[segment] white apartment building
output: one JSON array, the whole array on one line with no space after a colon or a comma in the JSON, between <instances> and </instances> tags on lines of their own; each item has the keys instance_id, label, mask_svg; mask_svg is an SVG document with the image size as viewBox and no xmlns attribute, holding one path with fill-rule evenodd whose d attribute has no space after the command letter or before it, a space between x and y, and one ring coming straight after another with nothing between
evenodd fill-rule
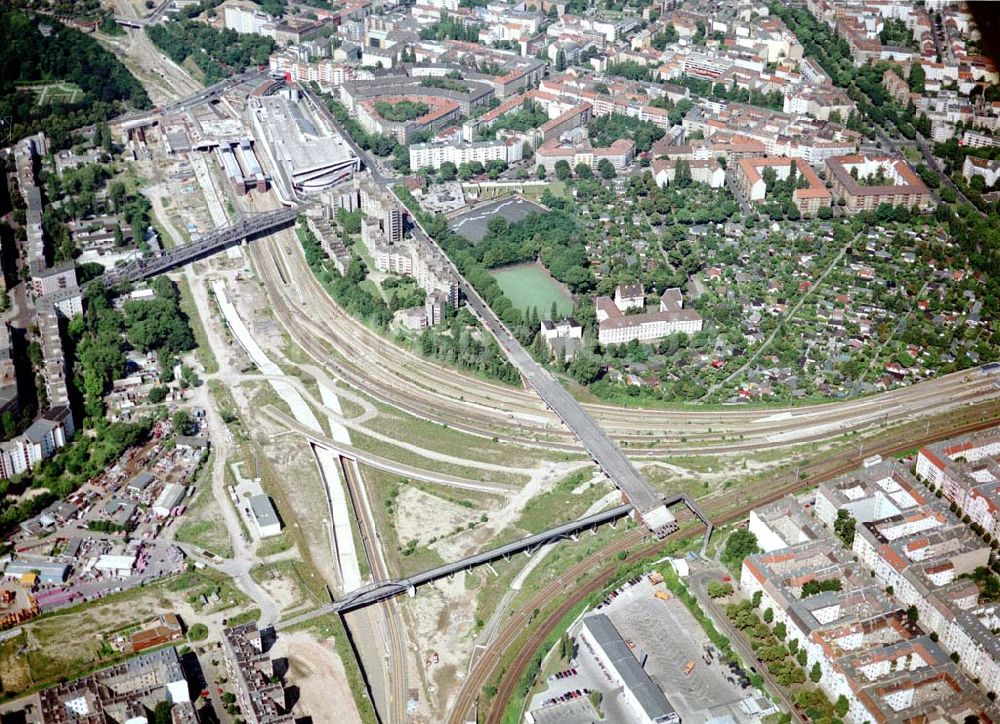
<instances>
[{"instance_id":1,"label":"white apartment building","mask_svg":"<svg viewBox=\"0 0 1000 724\"><path fill-rule=\"evenodd\" d=\"M438 170L444 162L450 162L458 166L467 163L477 162L485 164L493 160L500 160L510 164L522 159L523 144L516 142L491 141L465 143L432 143L414 144L410 146L410 163L413 170L428 167Z\"/></svg>"},{"instance_id":2,"label":"white apartment building","mask_svg":"<svg viewBox=\"0 0 1000 724\"><path fill-rule=\"evenodd\" d=\"M245 8L231 5L226 5L224 13L225 28L241 34L262 34L264 25L274 21L269 15L258 10Z\"/></svg>"},{"instance_id":3,"label":"white apartment building","mask_svg":"<svg viewBox=\"0 0 1000 724\"><path fill-rule=\"evenodd\" d=\"M67 408L52 408L47 414L50 419L44 417L37 420L22 434L5 443L0 444L0 479L8 479L31 469L41 462L53 456L57 450L65 446L73 433L71 417Z\"/></svg>"},{"instance_id":4,"label":"white apartment building","mask_svg":"<svg viewBox=\"0 0 1000 724\"><path fill-rule=\"evenodd\" d=\"M291 53L279 53L271 56L269 60L270 71L278 73L287 73L292 80L298 83L315 82L325 89L338 89L344 82L356 79L356 68L351 65L327 59L319 60L315 62L301 62Z\"/></svg>"}]
</instances>

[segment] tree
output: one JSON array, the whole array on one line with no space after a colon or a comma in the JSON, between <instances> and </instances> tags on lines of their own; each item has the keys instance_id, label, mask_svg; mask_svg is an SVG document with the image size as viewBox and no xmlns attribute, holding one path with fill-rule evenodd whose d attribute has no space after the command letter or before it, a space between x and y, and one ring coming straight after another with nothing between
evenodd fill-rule
<instances>
[{"instance_id":1,"label":"tree","mask_svg":"<svg viewBox=\"0 0 1000 724\"><path fill-rule=\"evenodd\" d=\"M925 86L926 74L920 62L911 63L908 79L908 83L911 91L918 94L923 94L925 91Z\"/></svg>"},{"instance_id":2,"label":"tree","mask_svg":"<svg viewBox=\"0 0 1000 724\"><path fill-rule=\"evenodd\" d=\"M814 683L819 683L822 677L822 671L819 662L815 662L812 667L810 671L809 678Z\"/></svg>"},{"instance_id":3,"label":"tree","mask_svg":"<svg viewBox=\"0 0 1000 724\"><path fill-rule=\"evenodd\" d=\"M762 596L762 591L758 590L759 591L755 591L751 599L753 608L758 608L760 604Z\"/></svg>"},{"instance_id":4,"label":"tree","mask_svg":"<svg viewBox=\"0 0 1000 724\"><path fill-rule=\"evenodd\" d=\"M561 159L555 163L555 172L558 179L564 181L568 180L572 175L570 167L567 161Z\"/></svg>"},{"instance_id":5,"label":"tree","mask_svg":"<svg viewBox=\"0 0 1000 724\"><path fill-rule=\"evenodd\" d=\"M674 182L678 188L684 188L688 187L693 183L690 165L688 161L683 159L677 161L675 169L675 177Z\"/></svg>"},{"instance_id":6,"label":"tree","mask_svg":"<svg viewBox=\"0 0 1000 724\"><path fill-rule=\"evenodd\" d=\"M730 566L740 564L748 556L760 552L757 539L753 533L747 529L742 528L733 532L727 539L721 558L724 563Z\"/></svg>"},{"instance_id":7,"label":"tree","mask_svg":"<svg viewBox=\"0 0 1000 724\"><path fill-rule=\"evenodd\" d=\"M731 584L717 581L711 581L707 587L707 593L712 599L724 597L732 594L734 590Z\"/></svg>"},{"instance_id":8,"label":"tree","mask_svg":"<svg viewBox=\"0 0 1000 724\"><path fill-rule=\"evenodd\" d=\"M568 634L564 633L560 639L560 657L565 660L570 660L573 655L573 644Z\"/></svg>"},{"instance_id":9,"label":"tree","mask_svg":"<svg viewBox=\"0 0 1000 724\"><path fill-rule=\"evenodd\" d=\"M173 705L168 701L164 700L157 703L154 709L153 716L153 724L171 724L172 720L171 710Z\"/></svg>"},{"instance_id":10,"label":"tree","mask_svg":"<svg viewBox=\"0 0 1000 724\"><path fill-rule=\"evenodd\" d=\"M599 162L597 168L602 178L609 180L616 177L617 173L613 165L610 160L606 158L602 158Z\"/></svg>"},{"instance_id":11,"label":"tree","mask_svg":"<svg viewBox=\"0 0 1000 724\"><path fill-rule=\"evenodd\" d=\"M559 72L565 71L567 65L566 62L566 58L564 50L560 48L557 53L556 57L555 66L556 71Z\"/></svg>"},{"instance_id":12,"label":"tree","mask_svg":"<svg viewBox=\"0 0 1000 724\"><path fill-rule=\"evenodd\" d=\"M455 180L457 173L457 169L454 163L450 161L445 161L440 166L438 172L438 179L443 182Z\"/></svg>"},{"instance_id":13,"label":"tree","mask_svg":"<svg viewBox=\"0 0 1000 724\"><path fill-rule=\"evenodd\" d=\"M159 385L150 389L148 396L149 402L153 404L158 404L164 401L169 392L169 388L163 385Z\"/></svg>"},{"instance_id":14,"label":"tree","mask_svg":"<svg viewBox=\"0 0 1000 724\"><path fill-rule=\"evenodd\" d=\"M190 413L185 410L178 410L173 415L171 420L174 430L177 435L189 435L194 431L195 427L194 419Z\"/></svg>"},{"instance_id":15,"label":"tree","mask_svg":"<svg viewBox=\"0 0 1000 724\"><path fill-rule=\"evenodd\" d=\"M846 509L839 509L834 524L834 532L842 541L847 548L852 548L854 540L856 520Z\"/></svg>"},{"instance_id":16,"label":"tree","mask_svg":"<svg viewBox=\"0 0 1000 724\"><path fill-rule=\"evenodd\" d=\"M769 624L773 621L774 615L772 608L769 607L763 611L763 621Z\"/></svg>"},{"instance_id":17,"label":"tree","mask_svg":"<svg viewBox=\"0 0 1000 724\"><path fill-rule=\"evenodd\" d=\"M574 170L578 178L585 180L593 179L593 172L590 166L581 162L576 165Z\"/></svg>"},{"instance_id":18,"label":"tree","mask_svg":"<svg viewBox=\"0 0 1000 724\"><path fill-rule=\"evenodd\" d=\"M839 717L843 718L848 714L850 707L849 701L845 695L841 694L834 705L835 711Z\"/></svg>"},{"instance_id":19,"label":"tree","mask_svg":"<svg viewBox=\"0 0 1000 724\"><path fill-rule=\"evenodd\" d=\"M536 169L536 177L541 180L544 180L546 177L546 170L543 165L539 164Z\"/></svg>"},{"instance_id":20,"label":"tree","mask_svg":"<svg viewBox=\"0 0 1000 724\"><path fill-rule=\"evenodd\" d=\"M190 641L201 641L207 638L209 632L207 626L202 623L194 623L189 630L187 636Z\"/></svg>"}]
</instances>

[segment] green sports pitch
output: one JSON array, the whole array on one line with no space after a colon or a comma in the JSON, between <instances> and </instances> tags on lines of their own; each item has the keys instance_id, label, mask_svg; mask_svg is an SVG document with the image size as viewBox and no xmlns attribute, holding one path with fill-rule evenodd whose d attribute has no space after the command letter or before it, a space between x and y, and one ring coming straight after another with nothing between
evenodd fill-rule
<instances>
[{"instance_id":1,"label":"green sports pitch","mask_svg":"<svg viewBox=\"0 0 1000 724\"><path fill-rule=\"evenodd\" d=\"M491 271L491 275L495 278L502 291L515 307L523 312L529 312L534 306L542 318L549 316L554 301L559 315L567 315L572 312L573 306L571 295L552 278L544 267L539 264L520 264L501 268Z\"/></svg>"}]
</instances>

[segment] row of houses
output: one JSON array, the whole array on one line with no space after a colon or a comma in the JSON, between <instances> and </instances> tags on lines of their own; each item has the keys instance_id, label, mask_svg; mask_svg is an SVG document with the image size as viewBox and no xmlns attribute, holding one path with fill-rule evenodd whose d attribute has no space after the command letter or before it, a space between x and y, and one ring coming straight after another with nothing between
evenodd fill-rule
<instances>
[{"instance_id":1,"label":"row of houses","mask_svg":"<svg viewBox=\"0 0 1000 724\"><path fill-rule=\"evenodd\" d=\"M790 497L751 512L749 525L764 552L747 558L741 571L740 589L749 597L761 591L762 607L769 607L808 652L809 666L818 662L824 674L820 684L833 699L843 694L851 703L851 721L894 721L916 716L996 715L983 693L1000 691L1000 646L993 632L999 621L997 603L980 602L980 591L971 574L989 565L991 547L934 496L898 461L884 461L820 485L811 502ZM834 525L853 527L849 551L833 534ZM934 696L919 695L922 690L937 692ZM887 679L874 688L872 680Z\"/></svg>"}]
</instances>

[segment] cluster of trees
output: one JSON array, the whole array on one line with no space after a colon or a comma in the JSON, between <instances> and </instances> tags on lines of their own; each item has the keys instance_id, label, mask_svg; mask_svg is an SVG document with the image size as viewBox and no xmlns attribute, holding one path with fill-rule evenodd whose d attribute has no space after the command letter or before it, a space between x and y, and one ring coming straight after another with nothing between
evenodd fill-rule
<instances>
[{"instance_id":1,"label":"cluster of trees","mask_svg":"<svg viewBox=\"0 0 1000 724\"><path fill-rule=\"evenodd\" d=\"M629 178L626 188L640 210L647 215L651 223L687 227L694 223L721 223L733 217L739 210L739 206L730 194L699 184L695 184L682 193L685 175L681 174L681 182L662 188L658 187L650 172L646 172L640 176ZM686 236L678 237L668 229L666 240L672 246L680 244ZM685 263L685 259L679 259L679 263Z\"/></svg>"},{"instance_id":2,"label":"cluster of trees","mask_svg":"<svg viewBox=\"0 0 1000 724\"><path fill-rule=\"evenodd\" d=\"M653 107L661 108L669 111L668 119L672 125L676 125L680 123L686 115L694 106L694 102L686 98L681 99L675 103L671 101L668 97L664 95L651 101L650 104Z\"/></svg>"},{"instance_id":3,"label":"cluster of trees","mask_svg":"<svg viewBox=\"0 0 1000 724\"><path fill-rule=\"evenodd\" d=\"M494 139L498 130L508 129L522 133L541 126L549 120L548 115L539 103L530 100L522 106L519 110L505 114L498 119L490 128L481 130L478 135L478 140L487 140Z\"/></svg>"},{"instance_id":4,"label":"cluster of trees","mask_svg":"<svg viewBox=\"0 0 1000 724\"><path fill-rule=\"evenodd\" d=\"M755 89L746 89L738 87L735 80L728 87L724 84L682 75L681 77L672 81L678 85L685 86L698 96L715 98L732 102L744 103L780 111L783 107L783 94L777 90L765 93Z\"/></svg>"},{"instance_id":5,"label":"cluster of trees","mask_svg":"<svg viewBox=\"0 0 1000 724\"><path fill-rule=\"evenodd\" d=\"M375 101L374 106L377 113L386 120L394 122L402 122L414 120L425 115L430 111L430 107L426 103L404 100L393 103L382 101Z\"/></svg>"},{"instance_id":6,"label":"cluster of trees","mask_svg":"<svg viewBox=\"0 0 1000 724\"><path fill-rule=\"evenodd\" d=\"M296 232L303 248L308 265L334 300L353 316L371 322L379 328L385 328L391 320L392 314L384 300L367 292L360 284L367 278L367 266L359 259L353 259L343 277L328 268L326 256L319 242L303 220L299 221Z\"/></svg>"},{"instance_id":7,"label":"cluster of trees","mask_svg":"<svg viewBox=\"0 0 1000 724\"><path fill-rule=\"evenodd\" d=\"M0 116L8 120L8 130L14 140L43 129L56 149L63 149L71 145L73 129L109 119L129 107L150 108L149 98L142 86L113 55L91 37L50 18L41 19L22 11L7 8L0 11L0 63ZM82 91L82 98L73 104L61 100L39 106L33 92L18 92L17 85L58 81L72 83ZM53 28L48 35L43 35L37 27L41 21Z\"/></svg>"},{"instance_id":8,"label":"cluster of trees","mask_svg":"<svg viewBox=\"0 0 1000 724\"><path fill-rule=\"evenodd\" d=\"M137 191L130 190L123 180L115 180L107 187L107 193L102 200L100 193L113 173L112 167L102 164L90 164L64 171L61 177L54 173L44 173L42 179L49 202L59 202L46 204L43 214L43 224L48 240L47 254L50 260L56 263L72 260L78 253L66 223L72 219L80 219L100 213L116 213L123 217L132 230L132 235L142 246L151 223L151 204L147 197ZM116 232L116 245L123 246L126 238L119 227Z\"/></svg>"},{"instance_id":9,"label":"cluster of trees","mask_svg":"<svg viewBox=\"0 0 1000 724\"><path fill-rule=\"evenodd\" d=\"M840 538L846 548L851 549L854 541L856 520L846 509L839 509L834 524L834 531L836 536Z\"/></svg>"},{"instance_id":10,"label":"cluster of trees","mask_svg":"<svg viewBox=\"0 0 1000 724\"><path fill-rule=\"evenodd\" d=\"M679 36L672 24L667 24L664 30L653 35L650 40L651 46L658 51L664 51L668 45L675 43L679 40Z\"/></svg>"},{"instance_id":11,"label":"cluster of trees","mask_svg":"<svg viewBox=\"0 0 1000 724\"><path fill-rule=\"evenodd\" d=\"M440 41L445 40L454 40L472 42L478 42L480 32L483 28L478 24L465 24L461 20L457 21L450 18L447 13L443 13L440 21L425 28L420 31L420 37L424 40Z\"/></svg>"},{"instance_id":12,"label":"cluster of trees","mask_svg":"<svg viewBox=\"0 0 1000 724\"><path fill-rule=\"evenodd\" d=\"M41 463L29 473L24 473L15 480L0 481L0 494L6 495L14 487L19 489L34 488L47 491L14 505L6 504L0 510L0 532L7 533L19 523L35 515L53 502L67 496L91 478L104 471L129 448L144 442L148 437L152 423L151 419L133 423L118 422L111 424L100 418L96 423L96 435L78 435L68 446L57 452L55 456Z\"/></svg>"},{"instance_id":13,"label":"cluster of trees","mask_svg":"<svg viewBox=\"0 0 1000 724\"><path fill-rule=\"evenodd\" d=\"M160 356L161 366L168 367L177 355L195 348L196 344L188 319L181 309L179 289L167 276L153 278L149 285L155 293L155 298L125 301L123 308L127 341L136 349L145 353L154 351Z\"/></svg>"},{"instance_id":14,"label":"cluster of trees","mask_svg":"<svg viewBox=\"0 0 1000 724\"><path fill-rule=\"evenodd\" d=\"M964 574L959 577L972 579L979 588L980 593L979 598L982 603L1000 601L1000 578L986 567L980 566L970 573Z\"/></svg>"},{"instance_id":15,"label":"cluster of trees","mask_svg":"<svg viewBox=\"0 0 1000 724\"><path fill-rule=\"evenodd\" d=\"M648 67L635 61L628 60L615 63L609 63L606 70L606 74L625 78L634 81L649 81L653 80L652 75Z\"/></svg>"},{"instance_id":16,"label":"cluster of trees","mask_svg":"<svg viewBox=\"0 0 1000 724\"><path fill-rule=\"evenodd\" d=\"M773 630L768 625L773 619L773 613L770 608L765 611L763 621L757 615L750 600L726 605L726 614L735 629L739 630L747 639L757 658L768 668L768 672L784 687L805 683L806 677L803 667L806 662L806 651L798 647L798 642L783 642L787 632L783 624L776 625ZM790 649L795 648L795 655Z\"/></svg>"},{"instance_id":17,"label":"cluster of trees","mask_svg":"<svg viewBox=\"0 0 1000 724\"><path fill-rule=\"evenodd\" d=\"M420 84L423 87L443 89L464 93L468 93L470 88L461 82L462 77L459 73L457 78L453 75L457 71L451 71L446 77L425 77L421 79Z\"/></svg>"},{"instance_id":18,"label":"cluster of trees","mask_svg":"<svg viewBox=\"0 0 1000 724\"><path fill-rule=\"evenodd\" d=\"M476 175L486 173L491 179L495 179L508 169L508 165L504 160L494 159L487 162L485 166L479 161L466 162L458 166L449 161L442 163L438 170L437 176L439 181L444 182L452 181L457 177L465 181Z\"/></svg>"},{"instance_id":19,"label":"cluster of trees","mask_svg":"<svg viewBox=\"0 0 1000 724\"><path fill-rule=\"evenodd\" d=\"M243 70L248 66L265 64L274 49L274 39L254 34L241 34L229 29L216 29L204 23L190 20L176 20L145 27L145 31L154 44L179 65L190 58L202 72L205 84L212 84Z\"/></svg>"},{"instance_id":20,"label":"cluster of trees","mask_svg":"<svg viewBox=\"0 0 1000 724\"><path fill-rule=\"evenodd\" d=\"M599 147L608 146L617 139L630 138L635 142L637 152L648 152L654 143L663 137L666 133L663 129L649 121L641 121L621 114L613 113L593 118L588 126L591 140L593 145Z\"/></svg>"},{"instance_id":21,"label":"cluster of trees","mask_svg":"<svg viewBox=\"0 0 1000 724\"><path fill-rule=\"evenodd\" d=\"M369 133L352 117L344 106L333 98L326 96L324 100L334 117L358 145L380 157L387 157L395 154L399 157L398 149L400 145L394 137L386 135ZM408 165L408 153L406 156ZM405 145L402 150L406 151Z\"/></svg>"},{"instance_id":22,"label":"cluster of trees","mask_svg":"<svg viewBox=\"0 0 1000 724\"><path fill-rule=\"evenodd\" d=\"M793 200L793 194L795 190L808 187L808 182L805 177L799 175L797 166L793 159L789 164L788 175L783 179L778 179L776 170L771 167L764 168L762 175L767 191L767 198L765 203L760 206L761 211L773 219L782 217L797 221L800 217L800 213Z\"/></svg>"},{"instance_id":23,"label":"cluster of trees","mask_svg":"<svg viewBox=\"0 0 1000 724\"><path fill-rule=\"evenodd\" d=\"M442 328L427 328L420 336L419 347L422 354L476 372L493 379L497 379L512 385L520 384L520 376L517 370L509 363L492 336L472 334L477 322L468 309L463 308L449 318Z\"/></svg>"},{"instance_id":24,"label":"cluster of trees","mask_svg":"<svg viewBox=\"0 0 1000 724\"><path fill-rule=\"evenodd\" d=\"M804 598L828 591L840 591L842 587L841 579L835 579L817 580L811 580L802 585L801 597Z\"/></svg>"},{"instance_id":25,"label":"cluster of trees","mask_svg":"<svg viewBox=\"0 0 1000 724\"><path fill-rule=\"evenodd\" d=\"M720 560L731 568L740 566L746 557L760 552L756 535L747 529L741 528L732 532L726 541Z\"/></svg>"},{"instance_id":26,"label":"cluster of trees","mask_svg":"<svg viewBox=\"0 0 1000 724\"><path fill-rule=\"evenodd\" d=\"M418 286L411 278L407 277L400 279L393 277L388 277L381 284L382 290L389 298L389 309L394 312L403 309L423 305L426 299L426 291Z\"/></svg>"},{"instance_id":27,"label":"cluster of trees","mask_svg":"<svg viewBox=\"0 0 1000 724\"><path fill-rule=\"evenodd\" d=\"M333 299L352 315L368 321L382 330L387 329L394 309L421 303L423 291L412 287L391 285L393 306L388 305L381 296L368 293L360 284L367 278L367 269L362 261L354 258L343 277L330 269L321 246L304 221L300 221L296 230L310 268ZM479 373L514 385L519 382L519 374L508 362L492 337L471 334L469 330L476 322L465 310L456 314L449 306L448 311L447 333L434 329L425 330L419 341L420 350L426 355Z\"/></svg>"},{"instance_id":28,"label":"cluster of trees","mask_svg":"<svg viewBox=\"0 0 1000 724\"><path fill-rule=\"evenodd\" d=\"M129 530L128 526L114 523L110 521L102 520L91 520L87 522L87 529L105 533L116 533Z\"/></svg>"},{"instance_id":29,"label":"cluster of trees","mask_svg":"<svg viewBox=\"0 0 1000 724\"><path fill-rule=\"evenodd\" d=\"M73 318L66 327L74 359L74 387L82 393L85 413L90 420L100 419L104 413L103 399L114 380L124 376L126 369L126 339L135 348L145 352L156 350L164 377L169 378L176 354L194 348L195 341L186 316L181 312L177 287L166 277L158 277L149 284L156 294L153 299L128 301L121 312L114 308L114 291L99 285L86 289L86 314Z\"/></svg>"},{"instance_id":30,"label":"cluster of trees","mask_svg":"<svg viewBox=\"0 0 1000 724\"><path fill-rule=\"evenodd\" d=\"M915 107L904 108L893 102L882 83L882 77L886 69L893 67L902 75L898 68L882 61L868 64L859 68L855 67L848 43L825 24L818 21L804 8L785 6L773 1L770 8L797 36L802 44L805 56L813 57L830 76L834 83L846 89L847 93L857 105L861 115L852 112L846 124L849 129L874 137L875 129L865 119L879 125L894 124L903 136L910 139L916 138L917 124L926 129L929 123L926 118L917 118ZM921 71L917 71L917 75L910 78L911 88L922 87Z\"/></svg>"},{"instance_id":31,"label":"cluster of trees","mask_svg":"<svg viewBox=\"0 0 1000 724\"><path fill-rule=\"evenodd\" d=\"M884 21L883 29L879 35L881 42L886 45L917 49L917 45L913 37L913 33L906 25L903 21L895 18L889 18Z\"/></svg>"},{"instance_id":32,"label":"cluster of trees","mask_svg":"<svg viewBox=\"0 0 1000 724\"><path fill-rule=\"evenodd\" d=\"M561 209L554 209L546 213L532 213L520 221L510 225L501 216L489 220L487 236L470 250L474 258L484 266L490 268L540 259L554 277L568 286L573 293L585 293L593 289L596 282L591 270L579 226L573 215Z\"/></svg>"},{"instance_id":33,"label":"cluster of trees","mask_svg":"<svg viewBox=\"0 0 1000 724\"><path fill-rule=\"evenodd\" d=\"M733 586L729 583L725 583L720 581L713 581L708 584L706 591L712 599L721 598L733 594L734 592Z\"/></svg>"}]
</instances>

